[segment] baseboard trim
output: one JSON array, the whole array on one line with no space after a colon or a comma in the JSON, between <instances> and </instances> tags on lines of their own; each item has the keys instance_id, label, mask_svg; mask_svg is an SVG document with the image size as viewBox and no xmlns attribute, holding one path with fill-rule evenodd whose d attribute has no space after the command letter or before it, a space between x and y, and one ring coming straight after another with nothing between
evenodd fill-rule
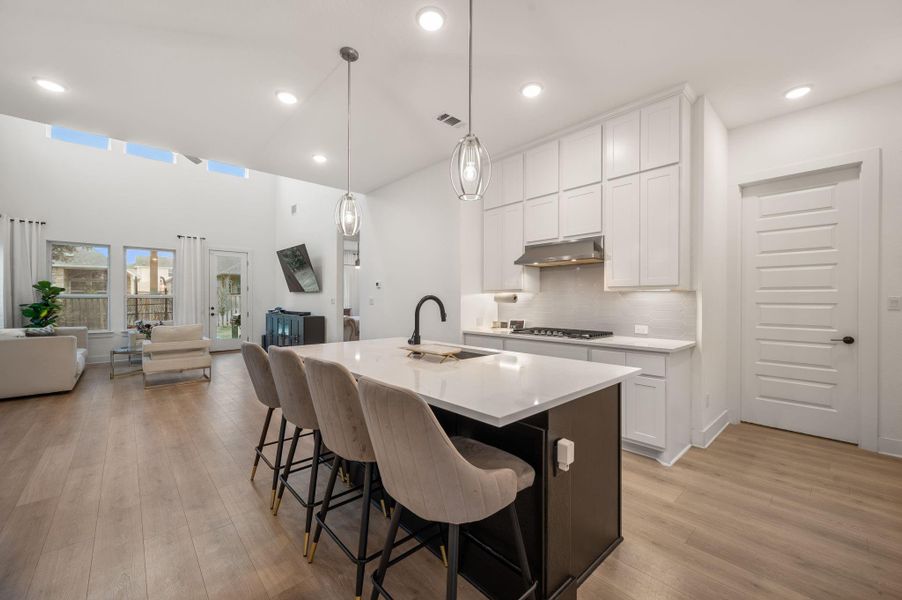
<instances>
[{"instance_id":1,"label":"baseboard trim","mask_svg":"<svg viewBox=\"0 0 902 600\"><path fill-rule=\"evenodd\" d=\"M885 437L880 437L878 440L878 453L896 457L902 458L902 439L898 439Z\"/></svg>"},{"instance_id":2,"label":"baseboard trim","mask_svg":"<svg viewBox=\"0 0 902 600\"><path fill-rule=\"evenodd\" d=\"M723 431L730 423L729 411L725 410L701 431L693 431L692 438L692 445L701 448L707 448Z\"/></svg>"},{"instance_id":3,"label":"baseboard trim","mask_svg":"<svg viewBox=\"0 0 902 600\"><path fill-rule=\"evenodd\" d=\"M659 450L635 443L628 440L621 439L621 449L647 458L653 459L666 467L670 467L674 465L692 446L688 444L668 460L664 457L665 451Z\"/></svg>"}]
</instances>

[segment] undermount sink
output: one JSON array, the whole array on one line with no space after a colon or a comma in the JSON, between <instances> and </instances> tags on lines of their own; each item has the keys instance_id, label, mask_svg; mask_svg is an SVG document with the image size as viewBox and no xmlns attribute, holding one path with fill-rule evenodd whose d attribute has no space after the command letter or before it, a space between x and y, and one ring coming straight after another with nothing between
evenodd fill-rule
<instances>
[{"instance_id":1,"label":"undermount sink","mask_svg":"<svg viewBox=\"0 0 902 600\"><path fill-rule=\"evenodd\" d=\"M462 360L487 356L491 356L497 354L497 352L487 352L471 350L463 350L455 355L458 360Z\"/></svg>"}]
</instances>

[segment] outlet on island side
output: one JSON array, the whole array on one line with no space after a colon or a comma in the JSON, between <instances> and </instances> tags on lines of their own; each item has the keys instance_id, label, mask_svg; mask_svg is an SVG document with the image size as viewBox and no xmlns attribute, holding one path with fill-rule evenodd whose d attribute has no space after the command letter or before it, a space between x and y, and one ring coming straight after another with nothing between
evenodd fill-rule
<instances>
[{"instance_id":1,"label":"outlet on island side","mask_svg":"<svg viewBox=\"0 0 902 600\"><path fill-rule=\"evenodd\" d=\"M634 327L634 333L637 334L647 335L648 333L648 326L646 325L635 324Z\"/></svg>"}]
</instances>

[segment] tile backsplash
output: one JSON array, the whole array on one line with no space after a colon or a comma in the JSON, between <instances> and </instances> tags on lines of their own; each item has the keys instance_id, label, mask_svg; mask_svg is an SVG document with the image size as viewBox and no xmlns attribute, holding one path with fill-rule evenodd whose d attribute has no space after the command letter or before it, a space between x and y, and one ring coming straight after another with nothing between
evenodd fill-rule
<instances>
[{"instance_id":1,"label":"tile backsplash","mask_svg":"<svg viewBox=\"0 0 902 600\"><path fill-rule=\"evenodd\" d=\"M545 326L605 330L610 330L619 335L634 335L634 324L640 324L649 326L648 337L684 339L696 339L696 292L669 292L657 291L623 292L604 291L604 264L569 267L546 268L541 270L541 292L534 294L521 293L516 304L498 304L498 316L499 320L526 319L526 326Z\"/></svg>"}]
</instances>

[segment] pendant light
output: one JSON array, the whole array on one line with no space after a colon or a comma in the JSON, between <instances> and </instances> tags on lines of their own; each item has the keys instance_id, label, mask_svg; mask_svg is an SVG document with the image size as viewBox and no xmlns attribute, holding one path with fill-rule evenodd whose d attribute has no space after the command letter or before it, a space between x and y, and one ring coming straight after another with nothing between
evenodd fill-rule
<instances>
[{"instance_id":1,"label":"pendant light","mask_svg":"<svg viewBox=\"0 0 902 600\"><path fill-rule=\"evenodd\" d=\"M450 176L453 189L460 200L465 201L475 201L480 200L488 187L491 177L491 162L488 152L480 142L477 136L472 133L472 80L473 0L469 0L468 57L468 133L459 141L452 154L450 165Z\"/></svg>"},{"instance_id":2,"label":"pendant light","mask_svg":"<svg viewBox=\"0 0 902 600\"><path fill-rule=\"evenodd\" d=\"M347 103L347 191L341 198L336 206L335 216L336 224L340 232L346 237L353 237L359 232L361 218L359 205L351 192L351 181L350 177L351 169L350 136L351 110L351 63L359 59L359 53L351 47L341 47L340 52L341 58L346 61L348 66Z\"/></svg>"}]
</instances>

